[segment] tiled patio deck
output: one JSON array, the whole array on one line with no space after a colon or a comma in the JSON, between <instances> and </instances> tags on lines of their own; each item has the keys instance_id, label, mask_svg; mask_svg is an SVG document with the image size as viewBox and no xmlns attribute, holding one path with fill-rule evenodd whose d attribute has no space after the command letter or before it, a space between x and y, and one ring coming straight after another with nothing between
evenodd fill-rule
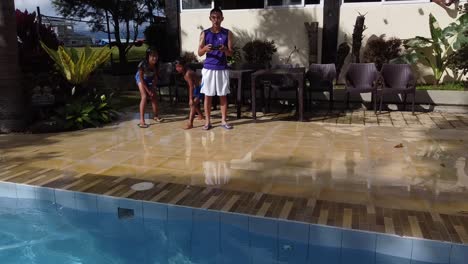
<instances>
[{"instance_id":1,"label":"tiled patio deck","mask_svg":"<svg viewBox=\"0 0 468 264\"><path fill-rule=\"evenodd\" d=\"M291 118L286 114L273 114L260 118L255 124L249 119L233 120L234 130L228 131L216 126L212 131L202 131L199 127L189 131L182 130L184 116L169 114L166 122L143 129L138 128L132 114L128 120L104 128L57 134L35 135L1 135L0 180L130 198L155 201L323 224L468 244L468 115L451 113L419 113L415 116L405 112L392 112L376 116L370 111L357 110L345 113L316 112L304 123L283 121ZM130 186L143 181L155 182L155 187L147 191L134 191Z\"/></svg>"}]
</instances>

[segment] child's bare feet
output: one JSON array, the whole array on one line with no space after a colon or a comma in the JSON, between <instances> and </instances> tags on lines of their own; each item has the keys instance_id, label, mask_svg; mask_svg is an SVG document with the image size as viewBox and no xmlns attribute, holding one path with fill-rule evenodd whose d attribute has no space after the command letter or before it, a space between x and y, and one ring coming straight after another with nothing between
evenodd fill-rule
<instances>
[{"instance_id":1,"label":"child's bare feet","mask_svg":"<svg viewBox=\"0 0 468 264\"><path fill-rule=\"evenodd\" d=\"M193 127L193 125L188 123L189 124L186 124L184 128L186 130L194 128Z\"/></svg>"}]
</instances>

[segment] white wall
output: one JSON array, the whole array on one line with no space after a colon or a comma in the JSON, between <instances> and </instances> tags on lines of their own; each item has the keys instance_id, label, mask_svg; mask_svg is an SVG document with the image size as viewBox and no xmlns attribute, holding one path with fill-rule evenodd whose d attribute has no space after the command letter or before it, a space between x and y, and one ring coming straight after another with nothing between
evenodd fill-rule
<instances>
[{"instance_id":1,"label":"white wall","mask_svg":"<svg viewBox=\"0 0 468 264\"><path fill-rule=\"evenodd\" d=\"M434 3L404 4L388 4L362 3L360 4L344 4L341 9L340 20L340 28L338 44L344 41L352 44L352 35L356 18L359 14L365 14L365 24L367 28L364 32L363 46L365 46L369 37L385 34L387 38L396 37L403 39L411 38L417 36L430 37L429 22L429 14L432 13L438 21L442 29L455 20L456 13L448 13L446 10ZM430 68L417 65L419 82L430 81L433 74Z\"/></svg>"},{"instance_id":2,"label":"white wall","mask_svg":"<svg viewBox=\"0 0 468 264\"><path fill-rule=\"evenodd\" d=\"M300 50L300 54L293 54L292 63L304 66L308 64L308 54L307 33L303 22L319 21L319 29L318 50L320 59L321 51L323 16L323 7L318 5L309 7L242 10L224 10L224 19L223 26L232 30L236 38L236 46L241 47L250 39L258 38L262 39L275 40L278 47L278 55L274 59L273 64L279 63L290 54L295 44ZM455 19L456 14L450 13L441 7L433 3L399 4L365 3L357 4L343 4L340 13L340 29L338 39L338 45L346 39L350 44L356 18L360 14L366 14L366 18L363 45L365 45L368 38L374 35L379 36L384 34L388 37L409 38L419 35L429 37L430 35L428 23L430 12L436 17L443 28ZM197 52L200 31L211 26L209 19L209 10L204 11L185 11L181 13L181 31L182 50ZM421 79L426 75L433 75L429 68L422 68L419 70Z\"/></svg>"},{"instance_id":3,"label":"white wall","mask_svg":"<svg viewBox=\"0 0 468 264\"><path fill-rule=\"evenodd\" d=\"M278 53L273 60L273 64L277 64L281 60L288 56L295 46L301 51L292 55L291 60L293 64L308 65L308 51L307 34L304 23L318 21L321 25L323 12L321 7L306 7L304 8L286 8L264 9L236 10L224 10L224 21L222 26L229 29L234 33L235 41L234 45L240 48L247 42L254 39L269 40L274 40L278 48ZM186 11L181 13L181 33L182 51L189 51L197 53L198 43L201 30L209 28L212 24L209 20L209 10L204 11ZM319 44L321 43L321 29L319 32ZM319 45L319 54L321 53Z\"/></svg>"}]
</instances>

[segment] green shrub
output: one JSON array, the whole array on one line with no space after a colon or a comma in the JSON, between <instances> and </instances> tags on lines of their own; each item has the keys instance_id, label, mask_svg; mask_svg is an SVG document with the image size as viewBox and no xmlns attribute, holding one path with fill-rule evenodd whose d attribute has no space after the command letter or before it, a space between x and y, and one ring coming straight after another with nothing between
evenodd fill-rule
<instances>
[{"instance_id":1,"label":"green shrub","mask_svg":"<svg viewBox=\"0 0 468 264\"><path fill-rule=\"evenodd\" d=\"M459 71L462 75L466 75L468 72L468 44L465 44L458 50L449 56L448 62L448 66L455 71Z\"/></svg>"},{"instance_id":2,"label":"green shrub","mask_svg":"<svg viewBox=\"0 0 468 264\"><path fill-rule=\"evenodd\" d=\"M103 95L100 96L96 95L94 96L86 96L74 98L70 102L56 110L56 115L53 119L58 123L63 125L65 129L81 129L89 127L97 127L110 122L115 119L118 115L109 104L110 97Z\"/></svg>"},{"instance_id":3,"label":"green shrub","mask_svg":"<svg viewBox=\"0 0 468 264\"><path fill-rule=\"evenodd\" d=\"M381 37L368 41L366 48L363 55L364 62L372 63L372 62L376 64L376 67L380 70L383 64L388 63L392 60L397 58L401 56L402 48L402 41L397 38L391 38L387 41L382 35Z\"/></svg>"},{"instance_id":4,"label":"green shrub","mask_svg":"<svg viewBox=\"0 0 468 264\"><path fill-rule=\"evenodd\" d=\"M274 41L253 40L245 44L242 49L244 52L244 58L247 63L264 65L270 68L271 64L270 63L274 54L278 51L274 42Z\"/></svg>"}]
</instances>

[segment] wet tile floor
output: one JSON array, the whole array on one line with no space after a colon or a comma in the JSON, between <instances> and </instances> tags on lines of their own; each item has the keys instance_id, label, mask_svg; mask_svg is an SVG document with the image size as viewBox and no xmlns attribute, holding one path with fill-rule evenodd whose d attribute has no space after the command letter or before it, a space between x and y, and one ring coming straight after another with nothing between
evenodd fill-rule
<instances>
[{"instance_id":1,"label":"wet tile floor","mask_svg":"<svg viewBox=\"0 0 468 264\"><path fill-rule=\"evenodd\" d=\"M376 115L372 111L356 110L345 112L317 112L307 117L309 122L296 122L287 114L272 114L261 116L256 123L247 118L230 121L236 127L230 131L219 127L219 118L214 120L214 130L201 131L202 121L196 121L196 128L188 131L181 129L185 123L183 115L165 114L166 122L151 125L147 130L136 127L136 114L130 113L120 122L103 128L56 134L13 134L0 136L0 180L130 198L148 200L315 223L462 243L468 243L468 114L432 112L422 113L393 112ZM146 191L136 191L130 187L139 182L153 182L155 187Z\"/></svg>"}]
</instances>

